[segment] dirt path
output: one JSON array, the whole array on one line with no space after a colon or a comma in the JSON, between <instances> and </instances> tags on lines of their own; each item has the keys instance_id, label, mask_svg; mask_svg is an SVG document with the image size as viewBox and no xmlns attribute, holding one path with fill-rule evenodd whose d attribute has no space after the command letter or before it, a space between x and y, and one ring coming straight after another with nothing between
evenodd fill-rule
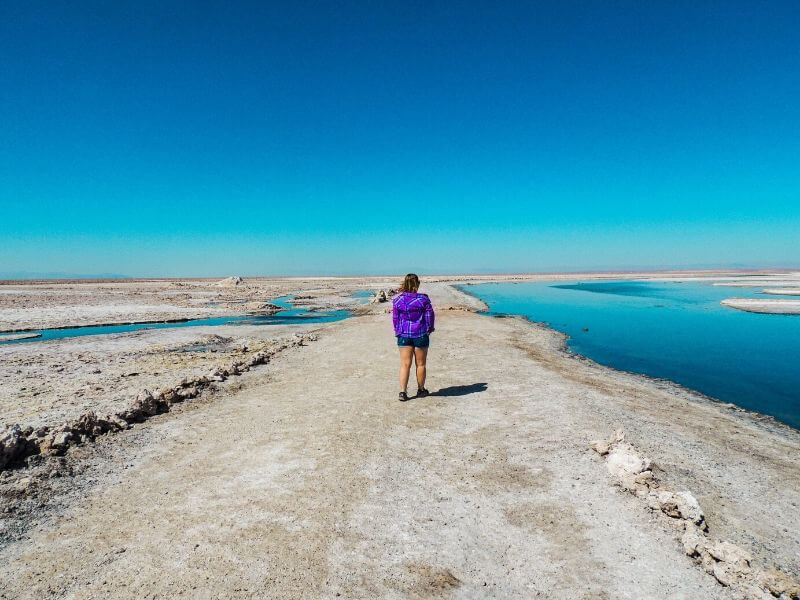
<instances>
[{"instance_id":1,"label":"dirt path","mask_svg":"<svg viewBox=\"0 0 800 600\"><path fill-rule=\"evenodd\" d=\"M597 408L597 389L539 356L527 346L532 335L546 335L515 319L493 319L462 311L441 311L431 351L429 387L436 395L402 404L395 400L396 353L385 313L356 318L325 328L318 342L279 356L270 366L242 375L243 389L174 417L166 416L149 423L160 444L134 450L129 467L112 486L100 486L53 525L0 552L0 598L194 598L397 597L690 598L729 598L727 591L687 559L675 536L633 496L613 487L602 460L588 448L588 441L605 434L627 414L625 406ZM565 357L578 371L592 368Z\"/></svg>"}]
</instances>

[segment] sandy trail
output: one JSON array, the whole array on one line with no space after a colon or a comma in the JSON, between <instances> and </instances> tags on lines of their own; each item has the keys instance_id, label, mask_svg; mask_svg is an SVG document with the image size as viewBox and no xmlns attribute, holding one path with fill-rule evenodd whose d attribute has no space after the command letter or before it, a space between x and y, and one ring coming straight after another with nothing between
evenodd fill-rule
<instances>
[{"instance_id":1,"label":"sandy trail","mask_svg":"<svg viewBox=\"0 0 800 600\"><path fill-rule=\"evenodd\" d=\"M644 439L655 413L634 415L634 405L607 400L606 393L625 394L648 405L666 397L687 412L662 435L677 439L674 449L649 436L650 448L685 483L708 482L704 494L697 493L719 534L734 534L741 512L762 523L770 548L750 547L757 557L775 552L791 567L798 559L787 550L797 543L797 515L784 512L798 486L797 439L772 436L763 442L755 428L716 406L689 403L642 380L549 352L556 336L516 319L494 319L467 312L441 310L430 356L430 398L396 402L396 352L387 314L374 314L323 327L319 342L280 355L269 365L241 376L241 389L175 416L163 415L144 425L160 443L131 448L130 458L115 484L99 487L52 524L0 552L0 598L153 598L157 597L228 598L362 597L729 598L727 591L685 558L675 535L632 496L613 487L603 463L586 445L621 423ZM727 426L758 438L746 449L725 441L727 451L742 454L729 470L679 462L703 435ZM757 489L727 505L726 487L733 476L758 478L762 485L791 486L773 497ZM443 286L432 290L438 305L457 303L458 295ZM713 444L728 437L721 430L704 459L714 464ZM699 432L697 420L715 418Z\"/></svg>"}]
</instances>

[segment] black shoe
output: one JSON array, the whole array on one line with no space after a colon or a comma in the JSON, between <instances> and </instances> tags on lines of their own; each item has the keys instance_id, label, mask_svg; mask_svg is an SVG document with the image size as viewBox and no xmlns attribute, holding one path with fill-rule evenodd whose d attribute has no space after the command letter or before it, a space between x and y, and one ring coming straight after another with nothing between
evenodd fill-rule
<instances>
[{"instance_id":1,"label":"black shoe","mask_svg":"<svg viewBox=\"0 0 800 600\"><path fill-rule=\"evenodd\" d=\"M422 387L420 387L417 392L417 396L418 398L422 398L426 397L430 395L430 393L426 388Z\"/></svg>"},{"instance_id":2,"label":"black shoe","mask_svg":"<svg viewBox=\"0 0 800 600\"><path fill-rule=\"evenodd\" d=\"M408 396L406 392L401 392L400 391L398 400L402 402L408 401L409 400Z\"/></svg>"}]
</instances>

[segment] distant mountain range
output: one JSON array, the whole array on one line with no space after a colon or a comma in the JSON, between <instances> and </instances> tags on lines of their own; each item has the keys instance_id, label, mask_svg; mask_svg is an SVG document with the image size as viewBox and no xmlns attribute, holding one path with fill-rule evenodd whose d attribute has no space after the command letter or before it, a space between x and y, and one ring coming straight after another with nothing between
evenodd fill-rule
<instances>
[{"instance_id":1,"label":"distant mountain range","mask_svg":"<svg viewBox=\"0 0 800 600\"><path fill-rule=\"evenodd\" d=\"M120 274L110 273L81 274L77 273L51 272L40 272L18 271L16 272L0 272L0 279L13 280L61 279L126 279L130 276Z\"/></svg>"}]
</instances>

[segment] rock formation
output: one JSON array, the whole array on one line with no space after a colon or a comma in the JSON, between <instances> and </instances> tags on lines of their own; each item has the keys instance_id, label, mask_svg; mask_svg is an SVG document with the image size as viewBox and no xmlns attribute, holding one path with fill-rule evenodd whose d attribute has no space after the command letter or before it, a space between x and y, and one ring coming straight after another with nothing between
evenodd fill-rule
<instances>
[{"instance_id":1,"label":"rock formation","mask_svg":"<svg viewBox=\"0 0 800 600\"><path fill-rule=\"evenodd\" d=\"M800 598L800 583L775 568L765 570L756 568L751 564L752 558L748 552L729 541L711 539L704 514L696 498L688 491L675 491L664 488L654 476L651 461L639 455L631 444L625 441L623 430L617 430L609 439L594 441L589 444L597 453L606 458L607 469L620 487L634 494L645 502L647 507L664 515L682 530L681 543L686 554L721 584L732 589L742 598L779 598L787 600Z\"/></svg>"},{"instance_id":2,"label":"rock formation","mask_svg":"<svg viewBox=\"0 0 800 600\"><path fill-rule=\"evenodd\" d=\"M272 303L260 301L249 301L244 304L244 309L251 313L268 314L273 314L285 309Z\"/></svg>"},{"instance_id":3,"label":"rock formation","mask_svg":"<svg viewBox=\"0 0 800 600\"><path fill-rule=\"evenodd\" d=\"M396 290L392 289L386 290L379 290L375 295L370 301L370 303L383 303L388 301L392 297L396 294Z\"/></svg>"},{"instance_id":4,"label":"rock formation","mask_svg":"<svg viewBox=\"0 0 800 600\"><path fill-rule=\"evenodd\" d=\"M232 276L218 281L215 285L219 287L235 287L243 284L244 280L238 276Z\"/></svg>"},{"instance_id":5,"label":"rock formation","mask_svg":"<svg viewBox=\"0 0 800 600\"><path fill-rule=\"evenodd\" d=\"M23 431L17 424L0 431L0 470L17 460L20 455L25 452L27 445L27 441Z\"/></svg>"},{"instance_id":6,"label":"rock formation","mask_svg":"<svg viewBox=\"0 0 800 600\"><path fill-rule=\"evenodd\" d=\"M171 405L195 398L216 382L222 382L232 376L238 376L255 366L268 363L271 357L286 348L302 346L319 338L314 334L295 334L291 339L283 342L269 351L262 350L245 355L230 364L216 366L206 375L184 378L177 386L152 392L146 389L140 391L127 407L113 414L100 417L93 412L89 412L72 421L51 427L42 427L35 430L31 427L23 429L17 424L0 430L0 471L22 463L30 455L63 455L71 446L93 441L96 437L130 428L133 424L142 422L158 414L169 412Z\"/></svg>"}]
</instances>

